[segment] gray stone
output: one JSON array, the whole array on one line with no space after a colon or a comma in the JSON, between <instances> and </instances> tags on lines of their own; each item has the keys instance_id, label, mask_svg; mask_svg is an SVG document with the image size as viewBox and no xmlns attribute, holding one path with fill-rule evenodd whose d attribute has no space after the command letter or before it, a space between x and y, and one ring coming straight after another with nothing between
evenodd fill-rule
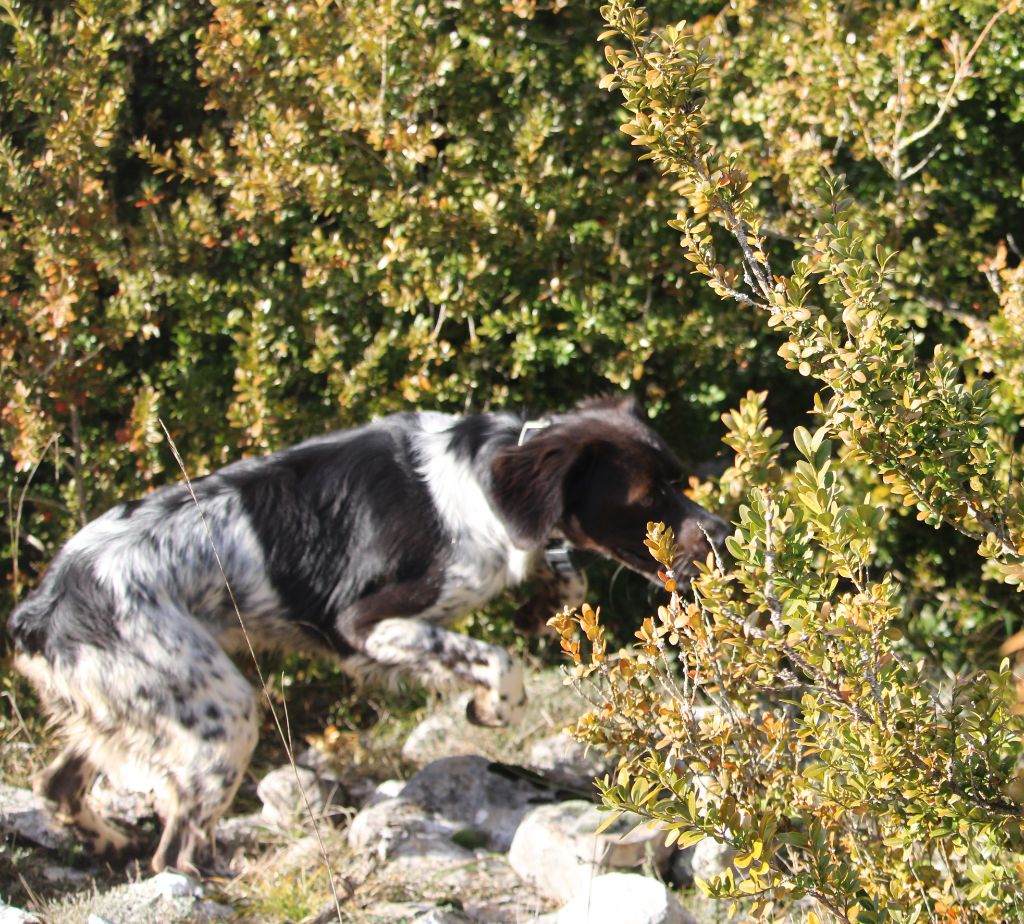
<instances>
[{"instance_id":1,"label":"gray stone","mask_svg":"<svg viewBox=\"0 0 1024 924\"><path fill-rule=\"evenodd\" d=\"M335 814L337 784L322 778L316 771L303 767L286 765L269 772L260 782L257 788L257 794L263 803L261 814L264 821L283 830L289 830L308 824L310 811L317 821Z\"/></svg>"},{"instance_id":2,"label":"gray stone","mask_svg":"<svg viewBox=\"0 0 1024 924\"><path fill-rule=\"evenodd\" d=\"M486 833L428 811L420 805L401 798L393 798L363 809L353 820L347 833L351 850L361 855L373 869L378 885L386 883L420 897L424 914L443 896L459 896L470 919L481 924L509 920L504 914L506 902L515 902L523 891L521 882L503 855L489 852L484 848L490 839ZM376 920L381 909L375 904L368 922ZM489 914L491 905L502 907L498 917Z\"/></svg>"},{"instance_id":3,"label":"gray stone","mask_svg":"<svg viewBox=\"0 0 1024 924\"><path fill-rule=\"evenodd\" d=\"M74 842L67 830L53 821L45 801L29 790L0 784L0 831L15 835L41 847L53 850L67 848Z\"/></svg>"},{"instance_id":4,"label":"gray stone","mask_svg":"<svg viewBox=\"0 0 1024 924\"><path fill-rule=\"evenodd\" d=\"M660 881L640 875L625 873L610 873L596 877L585 885L553 918L554 924L695 924L693 917L681 907L674 895Z\"/></svg>"},{"instance_id":5,"label":"gray stone","mask_svg":"<svg viewBox=\"0 0 1024 924\"><path fill-rule=\"evenodd\" d=\"M45 866L42 870L42 874L45 879L50 882L66 884L74 884L86 882L90 877L86 872L72 868L54 864Z\"/></svg>"},{"instance_id":6,"label":"gray stone","mask_svg":"<svg viewBox=\"0 0 1024 924\"><path fill-rule=\"evenodd\" d=\"M567 900L595 876L612 869L635 868L647 862L659 870L665 867L672 852L664 843L664 834L641 817L627 813L598 835L594 832L609 817L589 802L571 801L534 809L524 819L516 833L509 856L513 869L543 895L561 901Z\"/></svg>"},{"instance_id":7,"label":"gray stone","mask_svg":"<svg viewBox=\"0 0 1024 924\"><path fill-rule=\"evenodd\" d=\"M231 906L221 903L207 900L199 903L196 907L196 913L200 920L211 922L228 921L233 921L236 917L236 912Z\"/></svg>"},{"instance_id":8,"label":"gray stone","mask_svg":"<svg viewBox=\"0 0 1024 924\"><path fill-rule=\"evenodd\" d=\"M551 801L554 797L554 791L539 782L517 775L515 770L476 756L443 758L424 767L411 778L402 791L402 799L419 805L426 810L459 826L487 832L489 849L503 852L509 849L517 827L525 814L536 805Z\"/></svg>"},{"instance_id":9,"label":"gray stone","mask_svg":"<svg viewBox=\"0 0 1024 924\"><path fill-rule=\"evenodd\" d=\"M219 819L216 829L216 841L219 857L225 861L230 860L236 853L254 850L281 839L282 835L279 829L268 826L260 812Z\"/></svg>"},{"instance_id":10,"label":"gray stone","mask_svg":"<svg viewBox=\"0 0 1024 924\"><path fill-rule=\"evenodd\" d=\"M369 910L369 920L376 924L466 924L470 919L463 914L452 909L440 907L426 902L409 902L407 903L379 903ZM333 916L332 920L336 921L337 917L332 905L330 910Z\"/></svg>"},{"instance_id":11,"label":"gray stone","mask_svg":"<svg viewBox=\"0 0 1024 924\"><path fill-rule=\"evenodd\" d=\"M464 860L472 856L452 839L463 829L458 823L426 810L420 804L401 798L392 798L375 804L361 810L353 819L347 831L349 846L354 850L372 853L381 861L392 860L397 857L432 857L438 859Z\"/></svg>"}]
</instances>

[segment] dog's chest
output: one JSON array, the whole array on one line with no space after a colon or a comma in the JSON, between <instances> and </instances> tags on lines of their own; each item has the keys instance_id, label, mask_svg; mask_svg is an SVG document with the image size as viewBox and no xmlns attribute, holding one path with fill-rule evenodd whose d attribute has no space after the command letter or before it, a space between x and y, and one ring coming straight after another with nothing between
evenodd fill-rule
<instances>
[{"instance_id":1,"label":"dog's chest","mask_svg":"<svg viewBox=\"0 0 1024 924\"><path fill-rule=\"evenodd\" d=\"M481 548L465 542L464 536L462 541L454 540L451 559L445 570L440 596L426 617L446 620L481 607L506 588L522 581L528 572L532 561L532 554L510 547L505 549Z\"/></svg>"},{"instance_id":2,"label":"dog's chest","mask_svg":"<svg viewBox=\"0 0 1024 924\"><path fill-rule=\"evenodd\" d=\"M489 502L472 465L447 451L446 434L430 434L423 454L420 472L429 489L438 515L447 534L447 548L437 549L444 562L442 584L438 600L424 616L428 618L449 619L483 605L507 587L522 582L533 567L536 552L515 547L505 526Z\"/></svg>"}]
</instances>

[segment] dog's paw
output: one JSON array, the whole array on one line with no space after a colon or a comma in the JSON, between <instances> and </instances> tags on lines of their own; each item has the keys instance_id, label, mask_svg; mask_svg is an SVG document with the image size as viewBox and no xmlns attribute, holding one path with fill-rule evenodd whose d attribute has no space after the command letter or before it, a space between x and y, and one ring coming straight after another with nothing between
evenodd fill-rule
<instances>
[{"instance_id":1,"label":"dog's paw","mask_svg":"<svg viewBox=\"0 0 1024 924\"><path fill-rule=\"evenodd\" d=\"M527 702L521 662L512 658L506 652L502 651L497 653L494 674L494 681L490 687L478 690L468 704L466 712L467 718L472 724L496 727L514 724L522 720Z\"/></svg>"}]
</instances>

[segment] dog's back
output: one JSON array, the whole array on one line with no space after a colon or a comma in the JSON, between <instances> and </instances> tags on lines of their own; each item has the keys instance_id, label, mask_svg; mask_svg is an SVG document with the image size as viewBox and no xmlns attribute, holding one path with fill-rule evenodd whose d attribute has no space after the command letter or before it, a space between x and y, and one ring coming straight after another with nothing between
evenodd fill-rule
<instances>
[{"instance_id":1,"label":"dog's back","mask_svg":"<svg viewBox=\"0 0 1024 924\"><path fill-rule=\"evenodd\" d=\"M440 555L449 541L431 491L418 473L428 440L451 417L404 413L355 430L326 434L263 458L239 461L188 485L172 485L108 510L73 536L50 565L39 586L12 613L8 627L19 648L28 654L45 653L48 660L73 660L80 646L105 647L125 632L159 638L173 631L163 612L165 601L173 601L198 621L225 647L234 650L241 645L237 607L258 648L324 649L339 656L352 653L352 647L337 630L337 615L380 585L422 579L428 570L444 566Z\"/></svg>"}]
</instances>

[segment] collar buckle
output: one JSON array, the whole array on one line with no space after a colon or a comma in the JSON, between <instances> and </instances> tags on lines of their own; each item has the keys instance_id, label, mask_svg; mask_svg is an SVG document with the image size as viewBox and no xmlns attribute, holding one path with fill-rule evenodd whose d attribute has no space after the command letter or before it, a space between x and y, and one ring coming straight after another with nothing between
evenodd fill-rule
<instances>
[{"instance_id":1,"label":"collar buckle","mask_svg":"<svg viewBox=\"0 0 1024 924\"><path fill-rule=\"evenodd\" d=\"M553 421L550 417L546 417L524 422L516 445L521 446L531 438L537 432L546 429L551 426Z\"/></svg>"},{"instance_id":2,"label":"collar buckle","mask_svg":"<svg viewBox=\"0 0 1024 924\"><path fill-rule=\"evenodd\" d=\"M561 541L547 547L544 552L545 561L549 568L559 577L566 578L578 575L579 569L574 558L574 550L568 543Z\"/></svg>"}]
</instances>

